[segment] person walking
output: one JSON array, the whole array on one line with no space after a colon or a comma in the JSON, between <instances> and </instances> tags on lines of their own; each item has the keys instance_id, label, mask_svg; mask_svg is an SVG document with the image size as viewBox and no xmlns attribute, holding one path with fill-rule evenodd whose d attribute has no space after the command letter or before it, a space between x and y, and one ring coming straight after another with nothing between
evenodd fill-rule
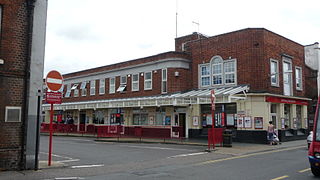
<instances>
[{"instance_id":1,"label":"person walking","mask_svg":"<svg viewBox=\"0 0 320 180\"><path fill-rule=\"evenodd\" d=\"M268 130L267 128L268 135L268 139L270 143L271 146L273 144L274 134L274 124L273 126L272 121L269 121Z\"/></svg>"}]
</instances>

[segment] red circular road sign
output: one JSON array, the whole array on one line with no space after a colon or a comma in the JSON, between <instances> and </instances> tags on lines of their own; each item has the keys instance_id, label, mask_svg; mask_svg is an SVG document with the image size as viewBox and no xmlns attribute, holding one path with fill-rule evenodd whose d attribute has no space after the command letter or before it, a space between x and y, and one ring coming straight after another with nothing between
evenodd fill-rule
<instances>
[{"instance_id":1,"label":"red circular road sign","mask_svg":"<svg viewBox=\"0 0 320 180\"><path fill-rule=\"evenodd\" d=\"M63 82L63 78L61 74L57 71L53 70L54 71L50 71L47 75L46 80L46 84L49 90L50 89L52 91L58 91L61 87Z\"/></svg>"}]
</instances>

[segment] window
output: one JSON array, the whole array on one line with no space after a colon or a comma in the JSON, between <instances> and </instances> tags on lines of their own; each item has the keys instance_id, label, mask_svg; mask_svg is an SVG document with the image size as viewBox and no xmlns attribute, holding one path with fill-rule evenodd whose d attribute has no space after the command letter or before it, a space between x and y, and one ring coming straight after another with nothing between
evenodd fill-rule
<instances>
[{"instance_id":1,"label":"window","mask_svg":"<svg viewBox=\"0 0 320 180\"><path fill-rule=\"evenodd\" d=\"M91 81L90 82L90 95L95 95L95 80Z\"/></svg>"},{"instance_id":2,"label":"window","mask_svg":"<svg viewBox=\"0 0 320 180\"><path fill-rule=\"evenodd\" d=\"M210 75L209 64L205 65L200 65L200 72L201 70L200 75L201 87L211 86L210 85Z\"/></svg>"},{"instance_id":3,"label":"window","mask_svg":"<svg viewBox=\"0 0 320 180\"><path fill-rule=\"evenodd\" d=\"M283 77L284 91L284 95L291 96L292 94L292 63L291 59L287 58L288 57L283 57Z\"/></svg>"},{"instance_id":4,"label":"window","mask_svg":"<svg viewBox=\"0 0 320 180\"><path fill-rule=\"evenodd\" d=\"M224 65L225 82L225 84L234 84L235 82L235 62L233 61L227 61L229 62L225 62Z\"/></svg>"},{"instance_id":5,"label":"window","mask_svg":"<svg viewBox=\"0 0 320 180\"><path fill-rule=\"evenodd\" d=\"M279 74L278 61L276 60L271 59L270 62L270 71L271 85L274 86L279 86Z\"/></svg>"},{"instance_id":6,"label":"window","mask_svg":"<svg viewBox=\"0 0 320 180\"><path fill-rule=\"evenodd\" d=\"M6 106L5 113L5 122L21 122L21 107L10 106Z\"/></svg>"},{"instance_id":7,"label":"window","mask_svg":"<svg viewBox=\"0 0 320 180\"><path fill-rule=\"evenodd\" d=\"M117 90L117 92L124 92L126 89L127 77L125 76L121 76L120 79L120 85Z\"/></svg>"},{"instance_id":8,"label":"window","mask_svg":"<svg viewBox=\"0 0 320 180\"><path fill-rule=\"evenodd\" d=\"M110 94L115 93L115 78L113 77L114 78L110 78L109 81L109 92Z\"/></svg>"},{"instance_id":9,"label":"window","mask_svg":"<svg viewBox=\"0 0 320 180\"><path fill-rule=\"evenodd\" d=\"M221 85L222 83L222 64L223 66L222 59L220 58L216 58L212 60L212 84L215 85Z\"/></svg>"},{"instance_id":10,"label":"window","mask_svg":"<svg viewBox=\"0 0 320 180\"><path fill-rule=\"evenodd\" d=\"M146 72L144 75L144 79L145 77L144 82L144 90L151 90L152 88L152 72Z\"/></svg>"},{"instance_id":11,"label":"window","mask_svg":"<svg viewBox=\"0 0 320 180\"><path fill-rule=\"evenodd\" d=\"M225 60L225 61L219 56L214 56L208 64L203 64L199 65L199 75L200 87L204 87L220 85L229 85L236 84L236 59Z\"/></svg>"},{"instance_id":12,"label":"window","mask_svg":"<svg viewBox=\"0 0 320 180\"><path fill-rule=\"evenodd\" d=\"M99 82L99 94L102 95L100 94L105 94L105 79L100 79Z\"/></svg>"},{"instance_id":13,"label":"window","mask_svg":"<svg viewBox=\"0 0 320 180\"><path fill-rule=\"evenodd\" d=\"M133 125L146 125L150 124L148 122L148 114L140 113L142 114L133 114Z\"/></svg>"},{"instance_id":14,"label":"window","mask_svg":"<svg viewBox=\"0 0 320 180\"><path fill-rule=\"evenodd\" d=\"M71 92L73 89L74 93L73 96L76 97L80 96L79 95L79 92L77 88L79 84L73 84L72 88L71 86Z\"/></svg>"},{"instance_id":15,"label":"window","mask_svg":"<svg viewBox=\"0 0 320 180\"><path fill-rule=\"evenodd\" d=\"M70 97L71 91L71 84L68 84L67 86L67 90L65 96L65 97L69 98L67 97Z\"/></svg>"},{"instance_id":16,"label":"window","mask_svg":"<svg viewBox=\"0 0 320 180\"><path fill-rule=\"evenodd\" d=\"M87 91L86 86L87 82L85 81L83 82L82 82L80 87L82 96L86 96L87 95Z\"/></svg>"},{"instance_id":17,"label":"window","mask_svg":"<svg viewBox=\"0 0 320 180\"><path fill-rule=\"evenodd\" d=\"M167 93L167 69L162 69L162 84L161 85L162 89L162 93Z\"/></svg>"},{"instance_id":18,"label":"window","mask_svg":"<svg viewBox=\"0 0 320 180\"><path fill-rule=\"evenodd\" d=\"M296 89L298 90L302 90L302 68L301 67L297 67L295 68L296 82Z\"/></svg>"},{"instance_id":19,"label":"window","mask_svg":"<svg viewBox=\"0 0 320 180\"><path fill-rule=\"evenodd\" d=\"M132 77L132 91L139 91L139 74L133 74Z\"/></svg>"}]
</instances>

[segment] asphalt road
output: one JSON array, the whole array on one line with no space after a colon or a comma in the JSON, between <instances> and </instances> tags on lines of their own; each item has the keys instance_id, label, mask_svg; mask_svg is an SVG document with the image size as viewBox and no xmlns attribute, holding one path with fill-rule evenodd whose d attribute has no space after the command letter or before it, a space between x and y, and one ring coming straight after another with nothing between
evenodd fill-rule
<instances>
[{"instance_id":1,"label":"asphalt road","mask_svg":"<svg viewBox=\"0 0 320 180\"><path fill-rule=\"evenodd\" d=\"M238 180L267 180L294 179L298 180L309 179L316 179L311 173L307 159L307 149L304 147L294 147L269 151L259 152L238 156L234 156L217 152L208 153L203 150L207 147L182 145L158 144L119 143L97 142L90 138L75 137L54 137L53 146L53 162L64 163L64 166L36 171L12 172L0 172L0 180L12 179L15 180L21 179L28 180L80 179L97 180L111 179L119 180L128 179L132 180L149 179L197 179ZM44 161L48 159L48 136L41 136L40 160Z\"/></svg>"}]
</instances>

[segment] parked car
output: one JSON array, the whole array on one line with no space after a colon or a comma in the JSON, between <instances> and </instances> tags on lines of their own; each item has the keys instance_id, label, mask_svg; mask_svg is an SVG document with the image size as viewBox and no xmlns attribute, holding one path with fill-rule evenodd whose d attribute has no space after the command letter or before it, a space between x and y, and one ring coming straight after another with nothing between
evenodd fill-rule
<instances>
[{"instance_id":1,"label":"parked car","mask_svg":"<svg viewBox=\"0 0 320 180\"><path fill-rule=\"evenodd\" d=\"M310 131L309 135L308 135L307 140L308 150L309 148L313 138L313 131Z\"/></svg>"}]
</instances>

